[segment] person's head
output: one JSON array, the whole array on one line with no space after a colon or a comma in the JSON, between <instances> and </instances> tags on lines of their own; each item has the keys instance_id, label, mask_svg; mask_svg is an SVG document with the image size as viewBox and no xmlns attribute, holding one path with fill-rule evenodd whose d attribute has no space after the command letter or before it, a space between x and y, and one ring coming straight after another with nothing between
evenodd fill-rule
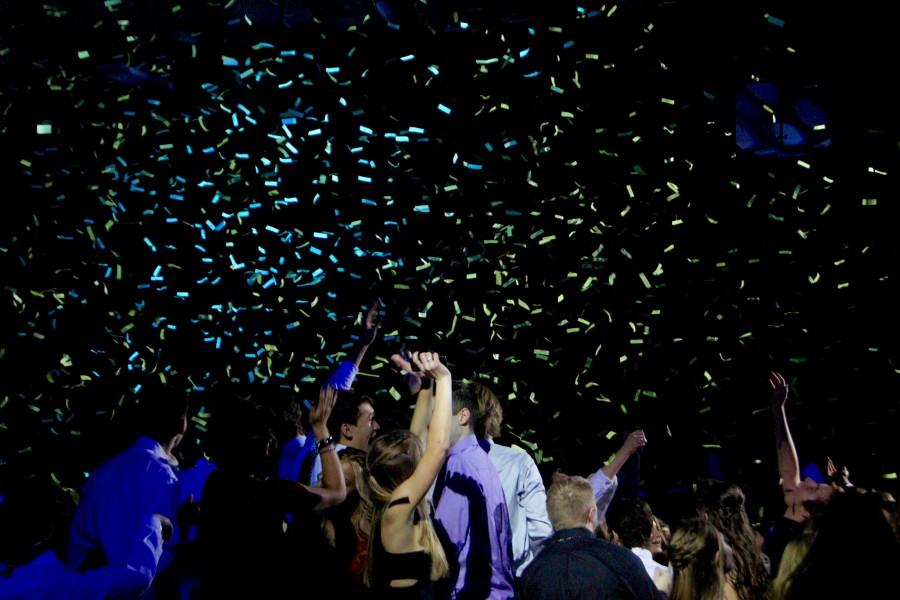
<instances>
[{"instance_id":1,"label":"person's head","mask_svg":"<svg viewBox=\"0 0 900 600\"><path fill-rule=\"evenodd\" d=\"M378 506L385 504L389 500L394 489L409 478L413 473L423 454L423 450L421 440L409 430L396 430L375 438L367 451L366 464L370 490L372 494L372 501Z\"/></svg>"},{"instance_id":2,"label":"person's head","mask_svg":"<svg viewBox=\"0 0 900 600\"><path fill-rule=\"evenodd\" d=\"M376 438L369 447L366 457L366 468L368 472L368 487L369 497L374 508L373 521L369 531L375 531L375 521L379 520L395 489L412 476L423 455L423 447L420 439L409 430L395 430ZM450 571L447 559L430 517L427 498L423 498L416 507L417 515L414 526L416 540L431 557L431 579L435 581L445 576ZM368 563L364 579L369 586L373 582L372 563L374 556L373 544L375 536L371 535L369 539Z\"/></svg>"},{"instance_id":3,"label":"person's head","mask_svg":"<svg viewBox=\"0 0 900 600\"><path fill-rule=\"evenodd\" d=\"M224 383L214 389L215 402L210 423L210 453L217 466L226 472L267 476L277 450L277 433L279 429L279 421L273 410L256 403L250 396L250 390L245 388Z\"/></svg>"},{"instance_id":4,"label":"person's head","mask_svg":"<svg viewBox=\"0 0 900 600\"><path fill-rule=\"evenodd\" d=\"M327 425L328 429L342 444L359 450L366 451L379 429L379 425L375 419L375 411L372 398L364 395L357 395L352 392L344 391L340 393Z\"/></svg>"},{"instance_id":5,"label":"person's head","mask_svg":"<svg viewBox=\"0 0 900 600\"><path fill-rule=\"evenodd\" d=\"M824 483L819 483L808 476L800 481L799 485L793 493L795 503L801 504L807 516L814 514L817 509L827 504L836 492L834 486Z\"/></svg>"},{"instance_id":6,"label":"person's head","mask_svg":"<svg viewBox=\"0 0 900 600\"><path fill-rule=\"evenodd\" d=\"M26 564L43 552L53 550L62 558L65 552L69 523L76 510L74 491L54 484L49 474L5 481L0 487L0 564L8 568ZM2 567L0 567L0 581L2 581Z\"/></svg>"},{"instance_id":7,"label":"person's head","mask_svg":"<svg viewBox=\"0 0 900 600\"><path fill-rule=\"evenodd\" d=\"M645 501L637 498L622 498L613 504L608 515L610 528L616 533L623 546L630 548L645 548L656 554L661 551L662 541L662 534L650 507Z\"/></svg>"},{"instance_id":8,"label":"person's head","mask_svg":"<svg viewBox=\"0 0 900 600\"><path fill-rule=\"evenodd\" d=\"M762 553L756 543L754 534L745 507L745 495L739 486L725 482L714 480L704 480L699 483L697 508L699 516L708 520L723 534L726 543L732 552L734 564L734 580L735 588L741 597L762 597L768 587L769 579Z\"/></svg>"},{"instance_id":9,"label":"person's head","mask_svg":"<svg viewBox=\"0 0 900 600\"><path fill-rule=\"evenodd\" d=\"M478 412L478 394L474 384L458 381L454 381L452 385L452 412L450 442L451 446L455 444L462 438L475 432Z\"/></svg>"},{"instance_id":10,"label":"person's head","mask_svg":"<svg viewBox=\"0 0 900 600\"><path fill-rule=\"evenodd\" d=\"M725 578L723 565L724 541L720 532L707 520L700 518L686 520L672 537L668 551L671 566L674 570L674 582L671 596L671 600L721 600L724 592Z\"/></svg>"},{"instance_id":11,"label":"person's head","mask_svg":"<svg viewBox=\"0 0 900 600\"><path fill-rule=\"evenodd\" d=\"M503 419L503 414L502 407L499 400L492 390L482 383L473 384L475 391L477 403L477 415L475 429L476 436L483 439L492 439L500 436Z\"/></svg>"},{"instance_id":12,"label":"person's head","mask_svg":"<svg viewBox=\"0 0 900 600\"><path fill-rule=\"evenodd\" d=\"M165 385L155 379L144 383L134 392L138 403L139 427L141 433L157 442L170 452L177 447L187 430L188 424L188 399L186 393L173 385Z\"/></svg>"},{"instance_id":13,"label":"person's head","mask_svg":"<svg viewBox=\"0 0 900 600\"><path fill-rule=\"evenodd\" d=\"M553 483L547 492L547 510L552 525L555 531L576 528L585 528L593 532L597 529L599 523L597 507L592 486L584 477L570 476Z\"/></svg>"}]
</instances>

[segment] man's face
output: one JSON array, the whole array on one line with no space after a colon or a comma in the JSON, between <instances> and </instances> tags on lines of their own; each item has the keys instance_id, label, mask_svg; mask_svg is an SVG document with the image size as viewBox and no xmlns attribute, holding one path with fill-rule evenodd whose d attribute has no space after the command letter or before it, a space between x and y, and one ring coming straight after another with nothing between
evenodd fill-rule
<instances>
[{"instance_id":1,"label":"man's face","mask_svg":"<svg viewBox=\"0 0 900 600\"><path fill-rule=\"evenodd\" d=\"M350 445L361 450L366 450L370 442L380 428L375 418L375 411L372 405L368 402L362 402L358 408L358 414L356 423L351 429L349 437L352 443Z\"/></svg>"},{"instance_id":2,"label":"man's face","mask_svg":"<svg viewBox=\"0 0 900 600\"><path fill-rule=\"evenodd\" d=\"M835 490L832 486L825 484L820 484L808 477L801 481L798 487L799 499L802 502L808 502L827 503L830 499Z\"/></svg>"}]
</instances>

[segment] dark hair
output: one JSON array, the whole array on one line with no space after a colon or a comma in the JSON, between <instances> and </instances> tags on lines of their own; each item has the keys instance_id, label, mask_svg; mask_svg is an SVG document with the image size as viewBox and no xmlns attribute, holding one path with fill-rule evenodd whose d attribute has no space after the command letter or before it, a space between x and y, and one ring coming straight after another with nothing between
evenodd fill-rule
<instances>
[{"instance_id":1,"label":"dark hair","mask_svg":"<svg viewBox=\"0 0 900 600\"><path fill-rule=\"evenodd\" d=\"M364 403L368 403L374 406L374 400L368 396L357 394L349 389L348 391L339 391L337 400L327 423L328 430L336 439L340 438L342 424L356 425L359 415L359 407Z\"/></svg>"},{"instance_id":2,"label":"dark hair","mask_svg":"<svg viewBox=\"0 0 900 600\"><path fill-rule=\"evenodd\" d=\"M210 424L210 453L213 459L222 470L234 473L253 474L266 469L269 458L267 451L276 440L275 436L278 429L278 419L271 409L259 405L252 399L250 390L242 386L223 384L215 388L215 401Z\"/></svg>"},{"instance_id":3,"label":"dark hair","mask_svg":"<svg viewBox=\"0 0 900 600\"><path fill-rule=\"evenodd\" d=\"M134 393L138 403L139 429L141 433L161 443L165 443L180 432L188 412L188 398L186 392L173 385L165 385L155 379L148 382L141 383L140 387Z\"/></svg>"},{"instance_id":4,"label":"dark hair","mask_svg":"<svg viewBox=\"0 0 900 600\"><path fill-rule=\"evenodd\" d=\"M698 487L698 512L705 515L709 520L722 534L733 552L735 571L733 579L736 592L742 600L762 599L768 597L769 578L761 550L757 547L754 534L745 509L745 497L739 486L725 482L714 480L703 480Z\"/></svg>"},{"instance_id":5,"label":"dark hair","mask_svg":"<svg viewBox=\"0 0 900 600\"><path fill-rule=\"evenodd\" d=\"M894 586L894 573L900 561L900 547L880 508L880 497L875 494L864 494L851 490L835 495L821 516L815 522L817 532L808 553L795 572L788 594L789 600L815 597L878 597Z\"/></svg>"},{"instance_id":6,"label":"dark hair","mask_svg":"<svg viewBox=\"0 0 900 600\"><path fill-rule=\"evenodd\" d=\"M470 413L470 424L475 430L478 426L478 396L475 384L455 380L452 384L452 410L454 415L458 414L462 409L468 409Z\"/></svg>"},{"instance_id":7,"label":"dark hair","mask_svg":"<svg viewBox=\"0 0 900 600\"><path fill-rule=\"evenodd\" d=\"M709 521L699 518L693 518L684 522L674 534L669 546L669 555L674 572L673 590L670 596L673 600L721 600L724 588L724 574L722 563L723 544L721 535Z\"/></svg>"},{"instance_id":8,"label":"dark hair","mask_svg":"<svg viewBox=\"0 0 900 600\"><path fill-rule=\"evenodd\" d=\"M651 537L654 517L650 506L644 501L638 498L621 498L610 507L608 518L608 523L611 530L617 533L623 545L629 548L643 547Z\"/></svg>"},{"instance_id":9,"label":"dark hair","mask_svg":"<svg viewBox=\"0 0 900 600\"><path fill-rule=\"evenodd\" d=\"M497 437L501 434L501 429L503 418L503 414L502 407L499 400L492 390L485 385L480 383L473 384L475 390L477 402L477 416L475 426L475 433L478 438Z\"/></svg>"}]
</instances>

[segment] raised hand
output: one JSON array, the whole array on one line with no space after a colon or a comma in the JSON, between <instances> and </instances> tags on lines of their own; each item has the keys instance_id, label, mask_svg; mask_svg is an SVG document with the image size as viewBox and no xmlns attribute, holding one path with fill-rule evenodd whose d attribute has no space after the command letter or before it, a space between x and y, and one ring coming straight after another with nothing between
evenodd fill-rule
<instances>
[{"instance_id":1,"label":"raised hand","mask_svg":"<svg viewBox=\"0 0 900 600\"><path fill-rule=\"evenodd\" d=\"M429 384L430 380L426 374L420 371L417 371L410 361L401 354L396 353L391 356L393 367L403 375L407 385L410 394L415 395L425 386Z\"/></svg>"},{"instance_id":2,"label":"raised hand","mask_svg":"<svg viewBox=\"0 0 900 600\"><path fill-rule=\"evenodd\" d=\"M320 388L319 399L317 403L310 413L309 418L310 424L314 431L323 430L327 438L327 430L325 427L328 420L337 400L338 394L337 390L329 384Z\"/></svg>"},{"instance_id":3,"label":"raised hand","mask_svg":"<svg viewBox=\"0 0 900 600\"><path fill-rule=\"evenodd\" d=\"M366 346L370 346L375 340L381 325L379 313L382 307L380 300L376 299L367 313L360 336L361 342Z\"/></svg>"},{"instance_id":4,"label":"raised hand","mask_svg":"<svg viewBox=\"0 0 900 600\"><path fill-rule=\"evenodd\" d=\"M772 405L775 410L779 410L784 407L789 393L789 386L785 378L780 374L774 371L770 371L768 381L772 394Z\"/></svg>"},{"instance_id":5,"label":"raised hand","mask_svg":"<svg viewBox=\"0 0 900 600\"><path fill-rule=\"evenodd\" d=\"M439 355L431 352L413 353L413 362L419 371L423 372L428 377L437 381L451 376L449 369L445 365L441 363Z\"/></svg>"},{"instance_id":6,"label":"raised hand","mask_svg":"<svg viewBox=\"0 0 900 600\"><path fill-rule=\"evenodd\" d=\"M647 445L647 438L645 432L642 430L637 430L630 433L626 438L623 444L623 449L630 454L634 454L637 450Z\"/></svg>"}]
</instances>

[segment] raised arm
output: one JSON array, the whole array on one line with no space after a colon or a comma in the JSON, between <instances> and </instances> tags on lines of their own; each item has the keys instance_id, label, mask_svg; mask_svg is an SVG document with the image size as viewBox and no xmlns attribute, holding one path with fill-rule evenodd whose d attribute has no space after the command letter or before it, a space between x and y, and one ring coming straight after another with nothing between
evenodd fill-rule
<instances>
[{"instance_id":1,"label":"raised arm","mask_svg":"<svg viewBox=\"0 0 900 600\"><path fill-rule=\"evenodd\" d=\"M620 448L609 462L601 469L608 479L614 479L618 473L625 464L638 450L646 445L647 439L643 430L637 430L632 432L628 435Z\"/></svg>"},{"instance_id":2,"label":"raised arm","mask_svg":"<svg viewBox=\"0 0 900 600\"><path fill-rule=\"evenodd\" d=\"M432 415L434 397L433 396L433 383L431 378L424 373L418 370L405 358L400 354L393 354L391 359L394 366L404 378L409 393L416 396L416 402L410 425L410 431L422 440L423 444L427 442L427 435L428 423Z\"/></svg>"},{"instance_id":3,"label":"raised arm","mask_svg":"<svg viewBox=\"0 0 900 600\"><path fill-rule=\"evenodd\" d=\"M319 401L310 413L309 419L313 433L316 438L322 465L323 474L321 487L304 486L307 490L320 497L320 501L315 510L319 510L339 504L346 498L347 491L342 469L333 442L327 428L327 421L336 402L338 394L333 387L327 385L320 389ZM324 441L329 441L324 446L320 443Z\"/></svg>"},{"instance_id":4,"label":"raised arm","mask_svg":"<svg viewBox=\"0 0 900 600\"><path fill-rule=\"evenodd\" d=\"M369 310L364 325L361 329L357 343L346 360L341 361L333 374L329 378L327 384L337 390L342 391L350 390L354 382L365 354L376 338L380 325L378 321L378 311L380 304L377 300Z\"/></svg>"},{"instance_id":5,"label":"raised arm","mask_svg":"<svg viewBox=\"0 0 900 600\"><path fill-rule=\"evenodd\" d=\"M377 299L367 313L363 327L360 333L360 338L356 348L354 359L354 363L357 368L360 368L363 359L367 351L377 337L378 332L380 325L378 314L381 307L380 301Z\"/></svg>"},{"instance_id":6,"label":"raised arm","mask_svg":"<svg viewBox=\"0 0 900 600\"><path fill-rule=\"evenodd\" d=\"M423 353L413 355L413 361L418 369L435 381L434 405L429 424L427 442L423 456L412 475L395 489L391 500L405 497L409 497L409 504L397 506L397 513L402 512L398 509L405 508L405 512L411 512L426 494L437 476L446 458L450 444L450 428L452 393L450 371L441 362L437 353Z\"/></svg>"},{"instance_id":7,"label":"raised arm","mask_svg":"<svg viewBox=\"0 0 900 600\"><path fill-rule=\"evenodd\" d=\"M792 493L800 485L800 473L799 462L797 454L787 421L785 407L789 392L789 386L784 377L775 371L769 373L769 385L772 392L772 408L774 420L774 426L779 475L782 481L782 487L785 495Z\"/></svg>"}]
</instances>

